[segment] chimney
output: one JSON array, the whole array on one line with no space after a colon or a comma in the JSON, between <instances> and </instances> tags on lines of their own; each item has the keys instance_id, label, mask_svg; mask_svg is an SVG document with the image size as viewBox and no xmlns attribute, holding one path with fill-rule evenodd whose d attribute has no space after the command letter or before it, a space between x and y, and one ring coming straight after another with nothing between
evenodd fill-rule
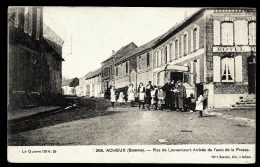
<instances>
[{"instance_id":1,"label":"chimney","mask_svg":"<svg viewBox=\"0 0 260 167\"><path fill-rule=\"evenodd\" d=\"M116 54L115 53L114 49L113 51L112 49L112 55Z\"/></svg>"}]
</instances>

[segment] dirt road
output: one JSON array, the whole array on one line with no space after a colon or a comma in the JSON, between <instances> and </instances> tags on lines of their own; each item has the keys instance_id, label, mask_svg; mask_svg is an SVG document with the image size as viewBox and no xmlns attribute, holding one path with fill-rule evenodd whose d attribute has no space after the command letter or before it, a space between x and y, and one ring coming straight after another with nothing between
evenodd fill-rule
<instances>
[{"instance_id":1,"label":"dirt road","mask_svg":"<svg viewBox=\"0 0 260 167\"><path fill-rule=\"evenodd\" d=\"M140 111L135 107L130 109L124 108L108 109L112 113L111 115L101 116L73 121L30 131L10 135L14 144L12 145L144 145L171 144L169 145L180 144L244 144L242 143L250 144L255 143L255 127L250 126L244 121L242 122L235 119L227 119L214 115L206 115L202 118L198 118L198 113L196 112L191 113L185 112L185 113L161 111ZM164 139L166 142L159 142L158 139Z\"/></svg>"}]
</instances>

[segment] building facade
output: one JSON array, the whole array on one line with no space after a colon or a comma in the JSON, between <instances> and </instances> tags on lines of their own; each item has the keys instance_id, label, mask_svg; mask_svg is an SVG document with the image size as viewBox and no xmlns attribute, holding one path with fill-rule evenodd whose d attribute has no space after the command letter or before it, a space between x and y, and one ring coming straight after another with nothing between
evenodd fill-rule
<instances>
[{"instance_id":1,"label":"building facade","mask_svg":"<svg viewBox=\"0 0 260 167\"><path fill-rule=\"evenodd\" d=\"M163 85L166 77L171 78L176 81L181 80L189 87L193 88L196 97L197 92L207 89L209 90L208 99L208 107L225 107L234 104L240 100L241 96L255 92L255 67L256 35L256 11L253 9L241 8L237 9L223 8L209 8L205 8L198 11L182 22L175 26L162 36L160 40L153 49L154 53L153 62L154 60L154 82L159 85Z\"/></svg>"},{"instance_id":2,"label":"building facade","mask_svg":"<svg viewBox=\"0 0 260 167\"><path fill-rule=\"evenodd\" d=\"M8 105L20 103L20 105L30 104L35 102L36 96L43 96L53 94L61 94L61 73L62 61L61 50L63 42L61 38L58 42L49 37L60 38L52 31L52 36L47 36L48 32L44 33L43 22L43 7L31 7L9 7L8 10Z\"/></svg>"},{"instance_id":3,"label":"building facade","mask_svg":"<svg viewBox=\"0 0 260 167\"><path fill-rule=\"evenodd\" d=\"M147 81L152 81L153 69L153 63L152 59L153 55L152 47L159 38L159 36L151 41L143 45L132 50L127 54L121 58L116 61L115 66L115 88L121 90L126 88L131 84L133 84L136 89L141 81L145 86L149 82Z\"/></svg>"},{"instance_id":4,"label":"building facade","mask_svg":"<svg viewBox=\"0 0 260 167\"><path fill-rule=\"evenodd\" d=\"M85 78L87 96L90 97L103 97L101 89L101 70L100 68L98 69L93 71L87 74L87 76Z\"/></svg>"},{"instance_id":5,"label":"building facade","mask_svg":"<svg viewBox=\"0 0 260 167\"><path fill-rule=\"evenodd\" d=\"M62 82L62 95L75 96L77 95L77 91L76 88L79 84L79 80L76 76L75 78L64 80Z\"/></svg>"},{"instance_id":6,"label":"building facade","mask_svg":"<svg viewBox=\"0 0 260 167\"><path fill-rule=\"evenodd\" d=\"M132 41L131 43L123 47L117 51L116 52L112 51L112 56L111 56L107 59L101 63L101 88L102 96L104 96L104 92L107 90L110 85L114 85L115 87L115 62L119 59L124 56L128 53L133 49L137 47Z\"/></svg>"}]
</instances>

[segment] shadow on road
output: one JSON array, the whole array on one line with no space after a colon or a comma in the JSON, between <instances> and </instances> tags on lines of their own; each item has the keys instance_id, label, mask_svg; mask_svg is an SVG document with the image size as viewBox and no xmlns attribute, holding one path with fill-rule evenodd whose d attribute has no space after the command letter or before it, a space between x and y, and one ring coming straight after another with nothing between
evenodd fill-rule
<instances>
[{"instance_id":1,"label":"shadow on road","mask_svg":"<svg viewBox=\"0 0 260 167\"><path fill-rule=\"evenodd\" d=\"M55 125L59 124L78 120L91 118L101 116L105 116L114 114L118 112L119 111L92 111L82 107L74 109L66 110L63 109L61 112L55 113L50 113L46 115L38 115L36 114L33 116L26 117L21 119L11 120L7 122L7 130L8 134L20 133L21 132L38 129L41 128Z\"/></svg>"}]
</instances>

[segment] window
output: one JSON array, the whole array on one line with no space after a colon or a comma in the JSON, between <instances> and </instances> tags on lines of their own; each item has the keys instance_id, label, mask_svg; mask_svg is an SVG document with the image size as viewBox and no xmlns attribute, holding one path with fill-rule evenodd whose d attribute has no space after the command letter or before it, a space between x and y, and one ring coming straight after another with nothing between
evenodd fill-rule
<instances>
[{"instance_id":1,"label":"window","mask_svg":"<svg viewBox=\"0 0 260 167\"><path fill-rule=\"evenodd\" d=\"M169 60L171 63L172 59L172 43L170 43L169 48Z\"/></svg>"},{"instance_id":2,"label":"window","mask_svg":"<svg viewBox=\"0 0 260 167\"><path fill-rule=\"evenodd\" d=\"M15 27L18 28L19 20L19 8L16 8L15 11Z\"/></svg>"},{"instance_id":3,"label":"window","mask_svg":"<svg viewBox=\"0 0 260 167\"><path fill-rule=\"evenodd\" d=\"M197 38L196 40L197 36L197 29L196 27L193 31L193 41L192 39L193 43L193 51L196 51L196 44Z\"/></svg>"},{"instance_id":4,"label":"window","mask_svg":"<svg viewBox=\"0 0 260 167\"><path fill-rule=\"evenodd\" d=\"M28 25L28 34L31 35L32 35L32 29L33 21L32 16L33 18L32 14L33 10L32 11L32 7L29 7L28 14L29 12Z\"/></svg>"},{"instance_id":5,"label":"window","mask_svg":"<svg viewBox=\"0 0 260 167\"><path fill-rule=\"evenodd\" d=\"M229 45L233 46L233 23L231 22L222 22L221 25L221 37L222 45Z\"/></svg>"},{"instance_id":6,"label":"window","mask_svg":"<svg viewBox=\"0 0 260 167\"><path fill-rule=\"evenodd\" d=\"M162 65L161 64L161 51L159 49L158 54L159 54L158 59L158 66Z\"/></svg>"},{"instance_id":7,"label":"window","mask_svg":"<svg viewBox=\"0 0 260 167\"><path fill-rule=\"evenodd\" d=\"M159 51L157 51L156 58L156 65L158 68L159 64Z\"/></svg>"},{"instance_id":8,"label":"window","mask_svg":"<svg viewBox=\"0 0 260 167\"><path fill-rule=\"evenodd\" d=\"M128 62L126 62L126 73L128 73Z\"/></svg>"},{"instance_id":9,"label":"window","mask_svg":"<svg viewBox=\"0 0 260 167\"><path fill-rule=\"evenodd\" d=\"M24 32L27 33L28 31L28 7L25 7L24 14Z\"/></svg>"},{"instance_id":10,"label":"window","mask_svg":"<svg viewBox=\"0 0 260 167\"><path fill-rule=\"evenodd\" d=\"M250 22L249 25L249 45L256 45L256 23L254 22Z\"/></svg>"},{"instance_id":11,"label":"window","mask_svg":"<svg viewBox=\"0 0 260 167\"><path fill-rule=\"evenodd\" d=\"M139 69L141 69L141 55L139 58Z\"/></svg>"},{"instance_id":12,"label":"window","mask_svg":"<svg viewBox=\"0 0 260 167\"><path fill-rule=\"evenodd\" d=\"M178 38L175 42L175 56L176 58L174 59L178 59L179 49L179 42Z\"/></svg>"},{"instance_id":13,"label":"window","mask_svg":"<svg viewBox=\"0 0 260 167\"><path fill-rule=\"evenodd\" d=\"M188 43L187 39L187 35L186 33L183 37L183 44L184 50L183 48L184 53L184 57L187 53L187 48L188 50L187 45L187 41Z\"/></svg>"},{"instance_id":14,"label":"window","mask_svg":"<svg viewBox=\"0 0 260 167\"><path fill-rule=\"evenodd\" d=\"M41 9L37 8L37 17L36 30L36 39L39 40L40 34L40 10Z\"/></svg>"},{"instance_id":15,"label":"window","mask_svg":"<svg viewBox=\"0 0 260 167\"><path fill-rule=\"evenodd\" d=\"M221 66L222 70L221 75L222 73L221 78L222 82L233 82L234 80L234 58L232 57L225 57L221 59Z\"/></svg>"},{"instance_id":16,"label":"window","mask_svg":"<svg viewBox=\"0 0 260 167\"><path fill-rule=\"evenodd\" d=\"M168 62L167 57L167 46L165 46L164 51L165 55L164 53L165 60L165 64Z\"/></svg>"},{"instance_id":17,"label":"window","mask_svg":"<svg viewBox=\"0 0 260 167\"><path fill-rule=\"evenodd\" d=\"M163 52L164 54L163 49L160 50L161 54L160 52L161 57L159 58L161 58L160 63L161 66L163 63L163 57L164 59Z\"/></svg>"},{"instance_id":18,"label":"window","mask_svg":"<svg viewBox=\"0 0 260 167\"><path fill-rule=\"evenodd\" d=\"M150 64L150 57L148 52L147 55L147 68Z\"/></svg>"}]
</instances>

